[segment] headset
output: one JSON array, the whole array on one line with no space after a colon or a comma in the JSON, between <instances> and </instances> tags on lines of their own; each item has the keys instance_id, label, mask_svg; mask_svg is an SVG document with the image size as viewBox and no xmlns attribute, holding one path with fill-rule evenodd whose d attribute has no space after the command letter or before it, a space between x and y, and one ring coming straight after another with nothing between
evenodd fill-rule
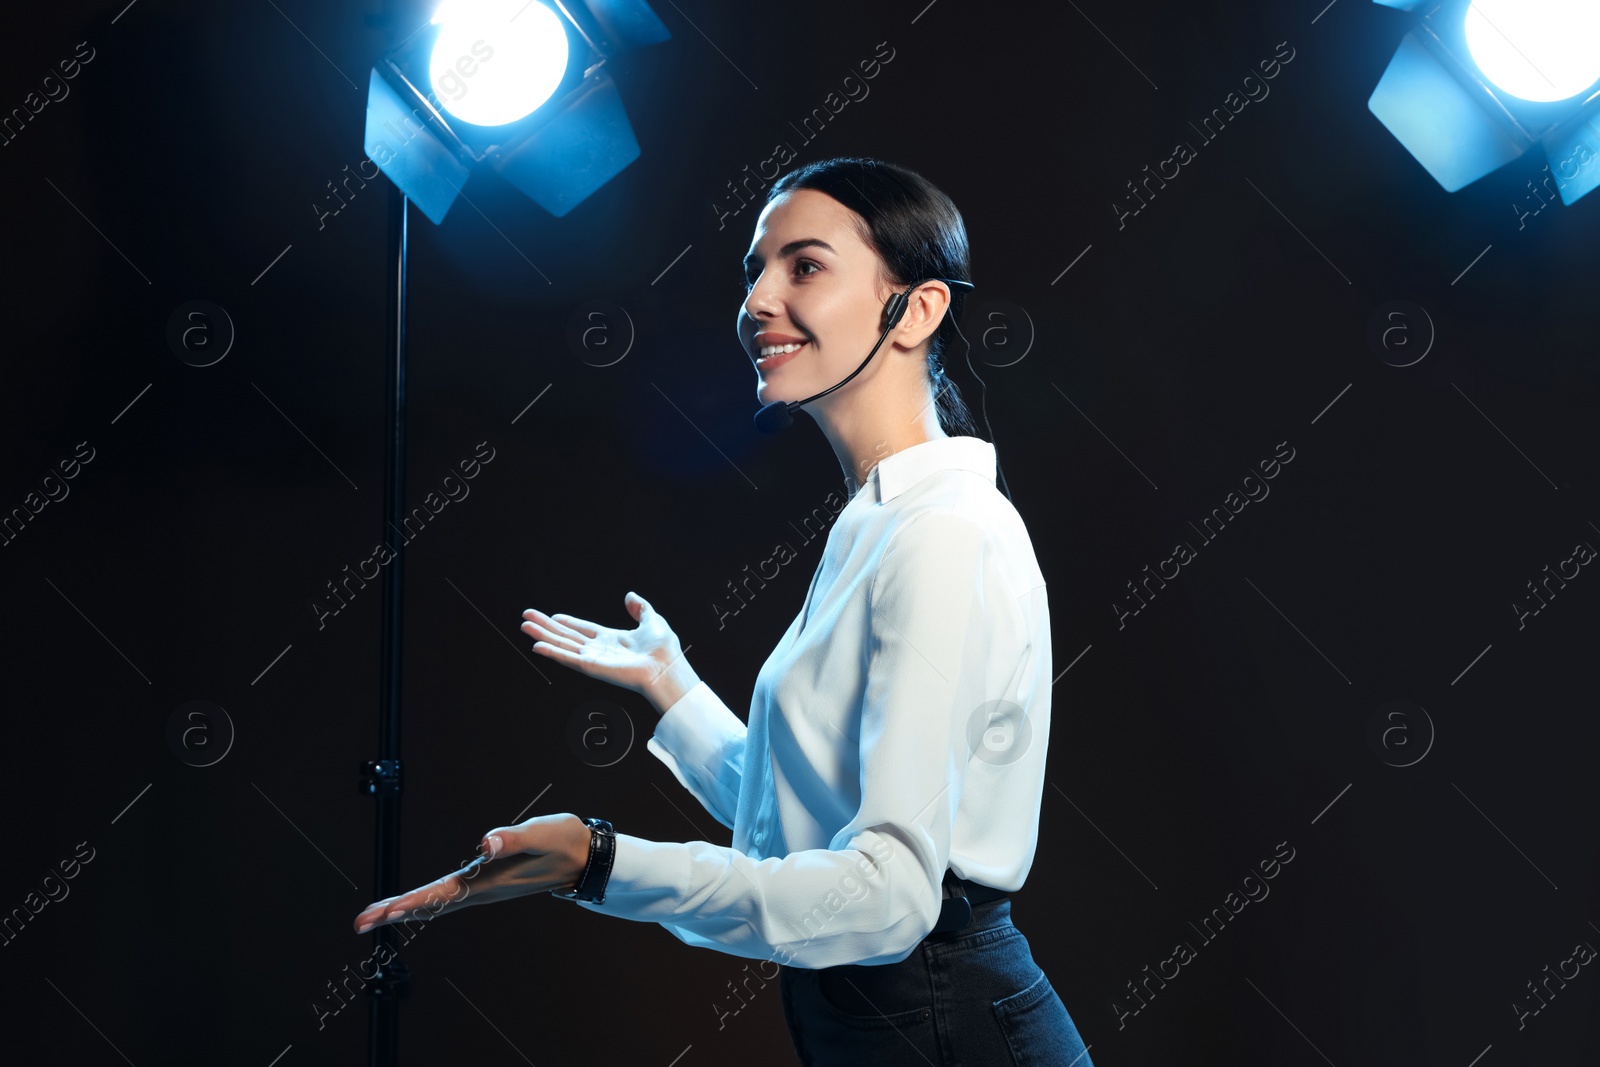
<instances>
[{"instance_id":1,"label":"headset","mask_svg":"<svg viewBox=\"0 0 1600 1067\"><path fill-rule=\"evenodd\" d=\"M864 370L907 309L911 292L930 281L939 280L950 286L973 291L974 284L963 279L937 278L924 278L910 286L904 293L898 292L892 293L885 307L887 322L882 334L865 359L851 374L833 386L800 401L774 401L762 406L754 416L755 427L762 433L775 434L792 425L794 415L803 405L830 393L846 384ZM985 400L987 385L972 367L970 355L971 345L968 341L967 365L983 386ZM1010 494L1002 473L1000 473L1001 485L1009 501ZM986 427L989 426L985 402L980 402ZM955 330L960 334L959 325ZM997 457L997 474L999 466Z\"/></svg>"}]
</instances>

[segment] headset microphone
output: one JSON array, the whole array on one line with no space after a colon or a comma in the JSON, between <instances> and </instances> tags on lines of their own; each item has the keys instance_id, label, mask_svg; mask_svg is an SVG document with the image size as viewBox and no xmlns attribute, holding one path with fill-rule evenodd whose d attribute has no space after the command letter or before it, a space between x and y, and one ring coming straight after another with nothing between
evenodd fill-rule
<instances>
[{"instance_id":1,"label":"headset microphone","mask_svg":"<svg viewBox=\"0 0 1600 1067\"><path fill-rule=\"evenodd\" d=\"M760 431L769 434L780 432L792 424L794 415L803 405L830 393L848 382L864 370L892 329L898 324L908 305L910 294L928 281L939 280L950 286L973 290L975 285L967 281L945 278L929 278L915 283L905 293L893 293L886 305L887 323L881 336L860 366L847 377L835 385L803 400L791 402L773 401L763 406L754 416L755 427Z\"/></svg>"}]
</instances>

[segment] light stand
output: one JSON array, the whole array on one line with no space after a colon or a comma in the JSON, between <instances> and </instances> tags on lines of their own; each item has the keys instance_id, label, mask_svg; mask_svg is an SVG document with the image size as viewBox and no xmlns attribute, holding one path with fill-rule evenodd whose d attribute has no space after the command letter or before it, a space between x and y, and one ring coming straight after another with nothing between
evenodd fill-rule
<instances>
[{"instance_id":1,"label":"light stand","mask_svg":"<svg viewBox=\"0 0 1600 1067\"><path fill-rule=\"evenodd\" d=\"M410 204L437 226L477 165L483 164L553 215L562 217L639 157L639 148L608 67L612 56L671 38L646 0L549 0L548 10L532 10L539 1L478 0L437 9L434 18L395 45L370 73L364 139L369 158L390 178L387 207L384 508L386 527L399 534L383 582L378 756L361 762L360 792L376 799L374 900L400 893L401 714L405 543L408 225ZM530 103L521 118L485 128L446 114L467 90L477 102L494 89L497 74L525 74L545 52L518 51L540 22L566 59L546 103ZM374 928L373 977L362 976L369 996L368 1067L394 1067L398 1051L399 1000L410 994L410 971L402 959L396 925L385 923ZM440 73L432 71L431 49L459 17L485 36ZM379 22L395 37L405 0L385 0ZM463 91L461 78L480 79ZM470 21L486 10L494 19Z\"/></svg>"},{"instance_id":2,"label":"light stand","mask_svg":"<svg viewBox=\"0 0 1600 1067\"><path fill-rule=\"evenodd\" d=\"M402 787L400 752L405 541L404 528L407 339L406 320L407 298L408 197L391 182L387 198L388 230L386 269L387 317L385 356L385 425L384 510L388 526L398 531L383 585L378 759L362 762L360 791L376 799L375 859L374 874L375 900L399 893L400 824ZM400 956L397 927L382 923L373 931L375 959L384 959L369 982L368 1067L392 1067L396 1062L398 1046L399 999L409 995L410 971Z\"/></svg>"}]
</instances>

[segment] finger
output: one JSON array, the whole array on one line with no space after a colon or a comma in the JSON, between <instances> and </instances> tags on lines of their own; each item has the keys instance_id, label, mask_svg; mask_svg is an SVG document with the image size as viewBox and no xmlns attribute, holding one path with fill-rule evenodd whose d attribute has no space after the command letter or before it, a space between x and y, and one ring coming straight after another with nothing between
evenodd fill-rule
<instances>
[{"instance_id":1,"label":"finger","mask_svg":"<svg viewBox=\"0 0 1600 1067\"><path fill-rule=\"evenodd\" d=\"M538 854L546 849L549 832L548 825L556 821L560 816L543 815L531 817L518 824L503 825L492 828L484 834L480 844L480 850L486 858L484 862L507 859L519 853Z\"/></svg>"},{"instance_id":2,"label":"finger","mask_svg":"<svg viewBox=\"0 0 1600 1067\"><path fill-rule=\"evenodd\" d=\"M578 651L581 647L581 642L573 638L560 633L554 632L531 621L522 623L520 629L537 640L543 640L549 643L557 645L570 651Z\"/></svg>"},{"instance_id":3,"label":"finger","mask_svg":"<svg viewBox=\"0 0 1600 1067\"><path fill-rule=\"evenodd\" d=\"M456 897L461 896L453 875L406 894L391 904L384 914L383 921L393 922L408 919L428 919L450 910Z\"/></svg>"},{"instance_id":4,"label":"finger","mask_svg":"<svg viewBox=\"0 0 1600 1067\"><path fill-rule=\"evenodd\" d=\"M550 616L533 609L529 609L523 613L525 618L558 635L575 640L579 640L585 637L594 636L594 633L585 634L561 620L572 618L568 616ZM598 631L593 625L589 624L591 630Z\"/></svg>"},{"instance_id":5,"label":"finger","mask_svg":"<svg viewBox=\"0 0 1600 1067\"><path fill-rule=\"evenodd\" d=\"M586 640L587 636L556 620L533 609L529 609L523 613L524 625L532 624L555 635L576 641Z\"/></svg>"},{"instance_id":6,"label":"finger","mask_svg":"<svg viewBox=\"0 0 1600 1067\"><path fill-rule=\"evenodd\" d=\"M370 905L359 914L355 921L355 930L358 934L365 933L377 926L386 924L398 918L403 918L412 909L424 903L427 898L417 896L423 890L415 890L410 893L385 899Z\"/></svg>"},{"instance_id":7,"label":"finger","mask_svg":"<svg viewBox=\"0 0 1600 1067\"><path fill-rule=\"evenodd\" d=\"M552 644L547 641L540 641L532 646L534 651L573 669L586 672L591 661L586 660L583 655Z\"/></svg>"},{"instance_id":8,"label":"finger","mask_svg":"<svg viewBox=\"0 0 1600 1067\"><path fill-rule=\"evenodd\" d=\"M484 834L480 844L480 851L490 858L484 862L508 859L519 854L541 855L555 847L560 832L575 816L568 812L532 816L519 823L494 827Z\"/></svg>"},{"instance_id":9,"label":"finger","mask_svg":"<svg viewBox=\"0 0 1600 1067\"><path fill-rule=\"evenodd\" d=\"M637 622L642 622L644 613L649 609L643 598L630 591L624 597L625 607L630 617Z\"/></svg>"},{"instance_id":10,"label":"finger","mask_svg":"<svg viewBox=\"0 0 1600 1067\"><path fill-rule=\"evenodd\" d=\"M391 916L425 907L437 914L441 906L461 896L461 887L456 874L452 872L399 896L391 898L385 913Z\"/></svg>"},{"instance_id":11,"label":"finger","mask_svg":"<svg viewBox=\"0 0 1600 1067\"><path fill-rule=\"evenodd\" d=\"M601 628L595 623L566 614L559 613L549 617L571 629L592 638L598 636Z\"/></svg>"},{"instance_id":12,"label":"finger","mask_svg":"<svg viewBox=\"0 0 1600 1067\"><path fill-rule=\"evenodd\" d=\"M378 920L398 898L390 897L370 904L358 914L354 923L357 933L362 933L374 925Z\"/></svg>"}]
</instances>

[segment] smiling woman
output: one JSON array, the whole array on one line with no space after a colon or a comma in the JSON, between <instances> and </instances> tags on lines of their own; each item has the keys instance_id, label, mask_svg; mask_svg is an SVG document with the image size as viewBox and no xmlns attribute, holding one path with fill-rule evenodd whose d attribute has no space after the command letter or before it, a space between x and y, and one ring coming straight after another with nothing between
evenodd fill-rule
<instances>
[{"instance_id":1,"label":"smiling woman","mask_svg":"<svg viewBox=\"0 0 1600 1067\"><path fill-rule=\"evenodd\" d=\"M735 329L757 372L757 399L810 413L832 445L850 488L801 611L759 673L747 729L700 682L662 720L650 747L711 810L735 796L735 848L830 870L830 862L887 848L877 865L897 871L803 942L794 913L809 910L799 871L762 889L771 913L759 927L777 954L784 1017L802 1064L947 1062L1091 1065L1075 1024L1012 921L1010 893L1021 887L1034 855L1050 711L1049 624L1044 582L1021 518L997 489L994 445L974 435L970 415L942 366L971 276L966 226L950 198L913 170L855 156L812 163L782 178L769 193L744 262L746 286ZM655 918L691 945L746 940L708 916L634 909L623 870L618 914Z\"/></svg>"},{"instance_id":2,"label":"smiling woman","mask_svg":"<svg viewBox=\"0 0 1600 1067\"><path fill-rule=\"evenodd\" d=\"M744 264L745 295L735 328L758 373L757 399L765 405L782 400L811 414L827 433L852 488L872 466L868 454L874 442L895 451L934 437L975 432L969 411L944 370L943 355L954 338L971 272L964 221L949 198L916 173L858 156L812 163L782 178L770 191ZM886 307L897 292L905 296L905 311L884 336ZM862 353L875 353L886 344L882 357L861 366Z\"/></svg>"},{"instance_id":3,"label":"smiling woman","mask_svg":"<svg viewBox=\"0 0 1600 1067\"><path fill-rule=\"evenodd\" d=\"M662 714L646 747L732 836L732 844L648 841L594 817L546 816L490 832L492 857L404 896L373 903L357 918L357 929L395 921L440 894L444 911L545 890L596 913L660 925L688 946L779 964L782 1010L798 1056L807 1067L949 1063L1092 1067L1084 1040L1011 916L1011 894L1022 888L1036 854L1051 714L1051 637L1046 585L1021 516L998 488L995 446L969 432L972 420L940 366L970 274L965 226L950 199L917 173L887 163L853 157L808 164L775 184L755 226L735 326L764 402L792 404L815 419L844 471L849 497L836 511L808 593L758 674L744 721L695 673L667 619L632 591L625 599L633 630L528 608L522 626L541 656L644 696Z\"/></svg>"}]
</instances>

